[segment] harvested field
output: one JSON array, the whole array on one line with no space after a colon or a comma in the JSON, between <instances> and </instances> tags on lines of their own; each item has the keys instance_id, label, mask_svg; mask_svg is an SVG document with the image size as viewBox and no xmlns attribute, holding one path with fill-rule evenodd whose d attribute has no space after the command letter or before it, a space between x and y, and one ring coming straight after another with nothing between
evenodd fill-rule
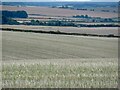
<instances>
[{"instance_id":1,"label":"harvested field","mask_svg":"<svg viewBox=\"0 0 120 90\"><path fill-rule=\"evenodd\" d=\"M77 59L79 60L74 59L68 60L70 59L59 60L61 59L50 60L52 59L44 60L40 60L42 59L37 60L23 61L9 61L7 65L7 62L4 63L3 64L3 73L2 71L3 77L2 76L3 82L3 87L6 88L117 88L118 82L117 60L118 59L111 59L107 58L109 59Z\"/></svg>"},{"instance_id":2,"label":"harvested field","mask_svg":"<svg viewBox=\"0 0 120 90\"><path fill-rule=\"evenodd\" d=\"M74 36L57 35L45 34L39 34L31 33L19 32L3 31L2 34L2 39L3 51L2 78L3 79L2 86L5 88L59 88L112 88L116 88L118 84L117 82L118 80L118 69L117 71L118 65L117 67L118 58L117 60L118 54L118 39L114 38L106 38Z\"/></svg>"},{"instance_id":3,"label":"harvested field","mask_svg":"<svg viewBox=\"0 0 120 90\"><path fill-rule=\"evenodd\" d=\"M118 43L118 39L112 38L95 38L91 37L73 36L60 35L42 34L31 33L19 32L9 32L5 31L7 32L3 32L3 60L14 60L33 59L57 59L82 58L116 58L118 53L118 47L117 49Z\"/></svg>"},{"instance_id":4,"label":"harvested field","mask_svg":"<svg viewBox=\"0 0 120 90\"><path fill-rule=\"evenodd\" d=\"M0 77L2 76L2 80L0 82L3 88L117 88L118 86L118 39L119 33L117 27L98 27L100 28L76 27L43 26L11 25L0 25L2 34L0 38L2 43L2 47L0 44L0 49L2 52L2 56L0 52L2 58L0 62L2 62L2 66L1 70L2 74L0 72ZM90 11L93 8L89 8L90 10L78 10L54 8L35 6L0 6L2 10L7 10L14 11L23 10L27 12L29 17L21 19L22 18L13 18L20 22L33 20L38 20L42 21L49 20L60 20L64 19L69 22L73 20L76 21L73 23L79 23L83 19L73 18L70 16L79 15L87 15L93 17L110 18L119 17L115 9L115 8L106 7L106 8L103 7L99 8L95 8L95 11ZM103 24L101 23L80 23L83 24ZM110 10L110 12L100 11L104 9L105 10ZM85 36L79 36L81 35L87 35ZM91 37L95 35L97 37ZM117 24L116 22L112 24ZM103 23L106 24L108 23Z\"/></svg>"},{"instance_id":5,"label":"harvested field","mask_svg":"<svg viewBox=\"0 0 120 90\"><path fill-rule=\"evenodd\" d=\"M81 27L83 28L75 27L63 27L49 26L33 26L19 25L2 25L2 28L11 28L16 29L31 30L35 30L40 31L38 30L43 31L57 31L69 33L76 33L87 34L91 34L104 35L108 35L112 34L116 36L120 35L118 33L118 28L116 27L107 27L93 28L86 28L88 27L85 28Z\"/></svg>"},{"instance_id":6,"label":"harvested field","mask_svg":"<svg viewBox=\"0 0 120 90\"><path fill-rule=\"evenodd\" d=\"M56 8L42 7L32 6L31 8L30 6L24 7L10 6L4 6L6 5L2 6L2 10L13 10L11 11L17 10L15 11L20 10L24 10L29 14L36 14L43 15L52 16L50 17L55 16L67 16L82 15L86 15L86 14L93 17L101 17L105 18L118 17L118 14L117 13L107 12L100 12L94 11L96 12L91 11L87 11L77 10L61 9Z\"/></svg>"}]
</instances>

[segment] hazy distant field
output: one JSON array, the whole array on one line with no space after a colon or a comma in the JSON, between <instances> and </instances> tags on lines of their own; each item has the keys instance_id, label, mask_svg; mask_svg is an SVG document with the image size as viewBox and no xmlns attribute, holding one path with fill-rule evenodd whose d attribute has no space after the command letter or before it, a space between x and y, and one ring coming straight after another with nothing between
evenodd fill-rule
<instances>
[{"instance_id":1,"label":"hazy distant field","mask_svg":"<svg viewBox=\"0 0 120 90\"><path fill-rule=\"evenodd\" d=\"M113 35L118 36L118 28L116 27L107 27L93 28L81 27L83 28L73 27L62 27L48 26L32 26L18 25L2 25L3 28L9 28L18 29L31 30L35 30L40 31L38 30L47 31L58 31L58 30L62 32L72 33L76 33L91 34L104 35L115 34Z\"/></svg>"},{"instance_id":2,"label":"hazy distant field","mask_svg":"<svg viewBox=\"0 0 120 90\"><path fill-rule=\"evenodd\" d=\"M117 13L109 12L101 12L97 11L99 12L95 11L94 12L92 11L88 11L76 10L62 9L52 8L46 7L42 7L32 6L24 7L10 6L4 6L3 4L2 9L5 10L13 10L11 11L18 10L23 10L27 11L28 14L38 14L42 15L55 16L67 16L82 15L86 15L86 14L93 17L98 17L107 18L118 17L118 14Z\"/></svg>"},{"instance_id":3,"label":"hazy distant field","mask_svg":"<svg viewBox=\"0 0 120 90\"><path fill-rule=\"evenodd\" d=\"M2 42L3 48L3 71L2 69L3 78L2 76L3 82L3 87L33 87L31 88L36 87L34 88L41 87L74 87L85 88L92 87L96 88L105 87L110 88L117 87L117 81L118 73L117 66L118 58L117 60L118 54L118 47L117 49L118 43L118 39L114 38L105 38L74 36L57 35L43 34L28 33L22 32L7 32L5 31L1 34L3 34L3 44Z\"/></svg>"}]
</instances>

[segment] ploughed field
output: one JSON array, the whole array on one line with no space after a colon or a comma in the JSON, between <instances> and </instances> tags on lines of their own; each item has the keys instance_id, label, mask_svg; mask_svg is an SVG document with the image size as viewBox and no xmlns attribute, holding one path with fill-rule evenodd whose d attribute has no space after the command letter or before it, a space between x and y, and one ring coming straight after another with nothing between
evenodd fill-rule
<instances>
[{"instance_id":1,"label":"ploughed field","mask_svg":"<svg viewBox=\"0 0 120 90\"><path fill-rule=\"evenodd\" d=\"M64 17L68 16L81 15L88 15L94 17L110 18L114 17L118 17L118 14L113 12L104 12L94 11L90 11L76 10L63 9L53 8L36 6L28 6L24 7L24 6L19 7L15 6L7 6L3 5L2 8L2 10L9 10L14 11L25 10L28 14L32 15L30 14L43 15L52 16L50 17L55 16L66 16ZM111 10L110 8L109 10Z\"/></svg>"},{"instance_id":2,"label":"ploughed field","mask_svg":"<svg viewBox=\"0 0 120 90\"><path fill-rule=\"evenodd\" d=\"M11 88L18 87L33 87L37 88L42 87L61 87L66 88L64 87L70 88L68 87L91 88L96 88L103 87L110 88L117 87L118 75L117 65L118 59L117 60L118 54L118 47L117 49L118 43L118 39L116 38L89 37L65 35L40 34L32 33L19 32L3 31L2 34L3 56L2 73L2 77L3 81L2 83L3 87L13 87Z\"/></svg>"}]
</instances>

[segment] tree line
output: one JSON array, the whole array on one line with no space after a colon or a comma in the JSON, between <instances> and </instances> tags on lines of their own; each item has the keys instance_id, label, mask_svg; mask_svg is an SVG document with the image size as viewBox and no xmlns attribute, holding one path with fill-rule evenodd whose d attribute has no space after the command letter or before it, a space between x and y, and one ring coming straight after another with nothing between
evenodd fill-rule
<instances>
[{"instance_id":1,"label":"tree line","mask_svg":"<svg viewBox=\"0 0 120 90\"><path fill-rule=\"evenodd\" d=\"M87 24L89 25L83 24L79 24L76 26L81 27L120 27L119 25L111 24L92 24L94 25Z\"/></svg>"},{"instance_id":2,"label":"tree line","mask_svg":"<svg viewBox=\"0 0 120 90\"><path fill-rule=\"evenodd\" d=\"M60 20L54 21L55 20L51 21L43 21L35 20L31 20L31 22L26 22L22 24L27 25L36 25L49 26L65 26L78 27L120 27L119 25L113 24L91 24L93 25L89 24L77 24L72 22L62 21L58 21Z\"/></svg>"},{"instance_id":3,"label":"tree line","mask_svg":"<svg viewBox=\"0 0 120 90\"><path fill-rule=\"evenodd\" d=\"M0 23L4 24L17 25L21 24L24 25L36 25L51 26L64 26L79 27L119 27L119 25L110 24L106 25L105 24L91 25L81 24L77 24L73 22L65 21L56 20L46 21L32 20L30 22L26 22L20 23L13 19L16 18L28 18L28 15L26 11L2 11L2 12L1 16L2 15L1 19L2 17L2 22ZM88 18L86 19L91 18L93 18L87 15L77 15L72 17L77 18ZM106 23L108 21L113 21L110 19L105 19Z\"/></svg>"},{"instance_id":4,"label":"tree line","mask_svg":"<svg viewBox=\"0 0 120 90\"><path fill-rule=\"evenodd\" d=\"M43 21L35 20L31 20L31 22L26 22L22 24L29 25L38 25L51 26L71 26L75 27L76 26L73 22L61 21L57 20L57 21L52 20L54 21L50 20L52 21Z\"/></svg>"}]
</instances>

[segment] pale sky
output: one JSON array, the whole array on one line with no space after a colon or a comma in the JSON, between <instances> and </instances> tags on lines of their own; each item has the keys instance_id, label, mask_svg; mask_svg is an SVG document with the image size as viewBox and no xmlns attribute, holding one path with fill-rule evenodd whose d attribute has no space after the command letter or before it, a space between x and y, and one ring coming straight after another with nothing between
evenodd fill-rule
<instances>
[{"instance_id":1,"label":"pale sky","mask_svg":"<svg viewBox=\"0 0 120 90\"><path fill-rule=\"evenodd\" d=\"M77 1L81 1L79 2L86 1L99 2L118 2L120 0L0 0L0 1L5 2L49 2L62 1L62 2L67 1L75 1L73 2Z\"/></svg>"}]
</instances>

